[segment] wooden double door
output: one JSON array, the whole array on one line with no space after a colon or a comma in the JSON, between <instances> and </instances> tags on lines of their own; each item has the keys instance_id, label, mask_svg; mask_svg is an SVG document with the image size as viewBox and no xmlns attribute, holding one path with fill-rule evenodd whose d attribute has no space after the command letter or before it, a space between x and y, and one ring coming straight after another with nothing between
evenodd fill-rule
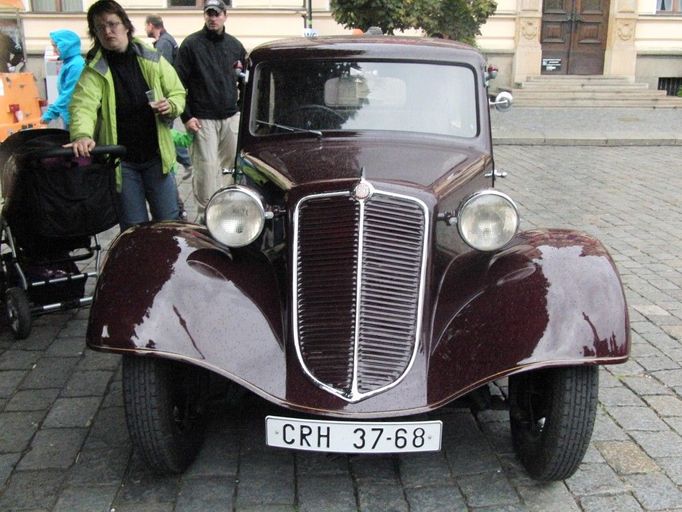
<instances>
[{"instance_id":1,"label":"wooden double door","mask_svg":"<svg viewBox=\"0 0 682 512\"><path fill-rule=\"evenodd\" d=\"M604 57L607 36L609 7L610 0L544 0L541 35L542 55L542 74L572 74L583 75L603 73Z\"/></svg>"}]
</instances>

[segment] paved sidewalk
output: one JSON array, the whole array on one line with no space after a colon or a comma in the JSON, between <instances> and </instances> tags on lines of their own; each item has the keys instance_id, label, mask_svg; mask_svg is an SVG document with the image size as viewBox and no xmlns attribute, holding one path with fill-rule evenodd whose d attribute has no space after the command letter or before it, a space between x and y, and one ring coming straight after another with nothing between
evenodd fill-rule
<instances>
[{"instance_id":1,"label":"paved sidewalk","mask_svg":"<svg viewBox=\"0 0 682 512\"><path fill-rule=\"evenodd\" d=\"M119 356L87 351L84 340L88 309L39 317L28 340L14 341L4 326L0 326L0 511L5 512L285 512L385 512L500 511L577 512L682 511L682 255L682 161L679 147L609 147L500 145L495 152L497 166L510 174L498 185L519 203L523 230L541 226L578 228L599 237L610 250L620 270L628 298L633 334L633 356L627 364L602 368L596 431L582 467L570 480L541 485L528 479L512 452L507 411L487 411L475 414L460 402L426 416L444 421L444 447L440 453L396 456L325 456L264 447L264 415L283 411L249 395L235 405L216 403L212 410L208 439L198 459L183 476L161 478L147 471L130 447L122 404ZM181 184L183 198L190 198L189 182Z\"/></svg>"},{"instance_id":2,"label":"paved sidewalk","mask_svg":"<svg viewBox=\"0 0 682 512\"><path fill-rule=\"evenodd\" d=\"M494 142L498 144L527 145L595 145L600 146L645 145L653 146L664 145L682 145L682 109L626 108L538 108L513 106L511 110L503 113L492 110L491 115Z\"/></svg>"}]
</instances>

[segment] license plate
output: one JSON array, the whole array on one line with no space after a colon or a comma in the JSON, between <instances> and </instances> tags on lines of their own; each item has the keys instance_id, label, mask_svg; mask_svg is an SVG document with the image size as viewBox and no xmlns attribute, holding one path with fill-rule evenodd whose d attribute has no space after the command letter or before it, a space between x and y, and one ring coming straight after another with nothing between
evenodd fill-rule
<instances>
[{"instance_id":1,"label":"license plate","mask_svg":"<svg viewBox=\"0 0 682 512\"><path fill-rule=\"evenodd\" d=\"M269 416L266 419L266 442L268 446L320 452L363 453L393 453L439 451L441 447L442 421L410 422L363 422L325 421Z\"/></svg>"}]
</instances>

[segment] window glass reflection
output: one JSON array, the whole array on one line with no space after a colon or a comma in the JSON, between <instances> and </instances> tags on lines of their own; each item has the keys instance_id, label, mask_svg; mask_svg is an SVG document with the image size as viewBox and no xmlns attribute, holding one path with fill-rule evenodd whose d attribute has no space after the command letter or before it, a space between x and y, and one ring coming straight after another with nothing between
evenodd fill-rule
<instances>
[{"instance_id":1,"label":"window glass reflection","mask_svg":"<svg viewBox=\"0 0 682 512\"><path fill-rule=\"evenodd\" d=\"M253 133L261 135L277 134L301 130L382 130L426 133L470 138L478 134L475 77L471 69L463 66L397 62L315 61L313 60L261 64L256 71L257 86L251 128Z\"/></svg>"}]
</instances>

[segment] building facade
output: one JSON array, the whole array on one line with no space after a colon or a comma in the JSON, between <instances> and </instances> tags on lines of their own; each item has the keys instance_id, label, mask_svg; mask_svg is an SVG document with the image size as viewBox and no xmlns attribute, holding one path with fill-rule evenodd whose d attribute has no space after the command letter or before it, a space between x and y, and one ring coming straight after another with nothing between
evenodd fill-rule
<instances>
[{"instance_id":1,"label":"building facade","mask_svg":"<svg viewBox=\"0 0 682 512\"><path fill-rule=\"evenodd\" d=\"M498 0L497 11L482 28L477 45L500 70L496 84L508 87L523 82L527 77L548 74L625 76L634 81L648 83L651 88L682 86L682 0ZM306 0L231 0L227 23L228 31L240 39L248 50L268 40L301 35L305 26ZM66 27L82 35L84 52L90 45L86 30L85 12L93 0L13 0L23 3L25 10L17 13L29 59L28 68L40 79L43 73L42 59L49 42L49 31ZM163 17L167 30L179 40L203 26L202 0L119 0L129 13L139 35L144 36L144 19L148 14L157 13ZM352 32L334 22L329 10L329 0L311 0L314 28L319 35L334 35Z\"/></svg>"},{"instance_id":2,"label":"building facade","mask_svg":"<svg viewBox=\"0 0 682 512\"><path fill-rule=\"evenodd\" d=\"M650 87L682 85L682 17L681 0L499 0L496 13L483 28L479 44L490 60L501 68L502 81L509 87L522 82L528 77L548 74L624 76L633 81L648 83Z\"/></svg>"}]
</instances>

